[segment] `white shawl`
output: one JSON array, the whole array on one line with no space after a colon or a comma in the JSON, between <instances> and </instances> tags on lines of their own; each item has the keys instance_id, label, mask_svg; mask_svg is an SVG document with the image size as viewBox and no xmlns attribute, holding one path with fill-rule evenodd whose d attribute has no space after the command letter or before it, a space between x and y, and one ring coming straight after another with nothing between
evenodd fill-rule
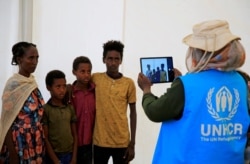
<instances>
[{"instance_id":1,"label":"white shawl","mask_svg":"<svg viewBox=\"0 0 250 164\"><path fill-rule=\"evenodd\" d=\"M13 122L22 108L26 100L35 88L37 88L37 84L35 80L33 75L32 75L28 78L16 73L11 77L10 77L6 83L3 93L2 98L2 109L0 117L0 150L1 150L6 135Z\"/></svg>"}]
</instances>

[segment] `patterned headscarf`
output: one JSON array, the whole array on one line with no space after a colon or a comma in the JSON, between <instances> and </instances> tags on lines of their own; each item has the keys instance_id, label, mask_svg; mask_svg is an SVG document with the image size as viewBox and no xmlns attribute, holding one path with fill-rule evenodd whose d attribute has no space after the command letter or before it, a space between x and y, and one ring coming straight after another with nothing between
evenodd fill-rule
<instances>
[{"instance_id":1,"label":"patterned headscarf","mask_svg":"<svg viewBox=\"0 0 250 164\"><path fill-rule=\"evenodd\" d=\"M183 40L184 43L189 46L186 57L186 66L189 72L197 72L208 69L215 69L223 71L227 71L234 70L240 67L244 64L245 58L245 51L243 47L239 41L240 37L231 33L228 22L224 20L207 20L209 21L204 21L193 26L193 33L186 36Z\"/></svg>"},{"instance_id":2,"label":"patterned headscarf","mask_svg":"<svg viewBox=\"0 0 250 164\"><path fill-rule=\"evenodd\" d=\"M198 72L204 70L211 69L215 69L223 71L227 71L234 70L240 67L244 64L245 60L245 51L242 45L239 41L240 40L234 40L229 43L223 48L219 50L214 52L210 52L202 50L197 48L189 47L189 48L186 55L186 66L188 70L188 72Z\"/></svg>"}]
</instances>

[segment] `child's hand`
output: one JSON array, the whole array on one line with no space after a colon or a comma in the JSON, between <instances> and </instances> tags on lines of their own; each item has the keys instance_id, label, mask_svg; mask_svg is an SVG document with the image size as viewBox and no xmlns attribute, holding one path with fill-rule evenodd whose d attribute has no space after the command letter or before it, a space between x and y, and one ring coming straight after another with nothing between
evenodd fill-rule
<instances>
[{"instance_id":1,"label":"child's hand","mask_svg":"<svg viewBox=\"0 0 250 164\"><path fill-rule=\"evenodd\" d=\"M134 144L132 144L130 143L127 148L127 149L123 158L124 158L126 163L127 163L132 160L134 159L135 153Z\"/></svg>"},{"instance_id":2,"label":"child's hand","mask_svg":"<svg viewBox=\"0 0 250 164\"><path fill-rule=\"evenodd\" d=\"M73 158L70 162L70 164L76 164L76 160L74 159Z\"/></svg>"},{"instance_id":3,"label":"child's hand","mask_svg":"<svg viewBox=\"0 0 250 164\"><path fill-rule=\"evenodd\" d=\"M72 85L71 84L67 84L67 90L65 95L63 101L65 104L71 104L72 92Z\"/></svg>"}]
</instances>

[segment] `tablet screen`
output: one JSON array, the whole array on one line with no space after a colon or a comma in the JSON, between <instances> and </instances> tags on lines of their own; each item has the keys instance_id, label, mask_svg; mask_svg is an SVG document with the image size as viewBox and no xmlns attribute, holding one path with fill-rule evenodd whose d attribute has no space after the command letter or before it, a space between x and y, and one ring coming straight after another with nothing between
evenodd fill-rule
<instances>
[{"instance_id":1,"label":"tablet screen","mask_svg":"<svg viewBox=\"0 0 250 164\"><path fill-rule=\"evenodd\" d=\"M173 62L172 57L141 57L140 60L141 72L149 78L152 83L165 83L172 82L174 79Z\"/></svg>"}]
</instances>

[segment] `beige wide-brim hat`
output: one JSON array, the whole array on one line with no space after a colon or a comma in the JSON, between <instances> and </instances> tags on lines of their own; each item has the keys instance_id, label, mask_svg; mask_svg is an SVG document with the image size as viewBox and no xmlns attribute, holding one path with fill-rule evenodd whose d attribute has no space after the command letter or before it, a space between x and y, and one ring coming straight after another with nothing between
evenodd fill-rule
<instances>
[{"instance_id":1,"label":"beige wide-brim hat","mask_svg":"<svg viewBox=\"0 0 250 164\"><path fill-rule=\"evenodd\" d=\"M241 38L235 35L234 35L230 32L228 22L223 20L208 20L210 21L205 21L200 23L193 26L193 34L186 36L183 40L184 43L191 47L201 49L205 51L209 51L212 52L220 50L222 48L233 40L239 39Z\"/></svg>"}]
</instances>

